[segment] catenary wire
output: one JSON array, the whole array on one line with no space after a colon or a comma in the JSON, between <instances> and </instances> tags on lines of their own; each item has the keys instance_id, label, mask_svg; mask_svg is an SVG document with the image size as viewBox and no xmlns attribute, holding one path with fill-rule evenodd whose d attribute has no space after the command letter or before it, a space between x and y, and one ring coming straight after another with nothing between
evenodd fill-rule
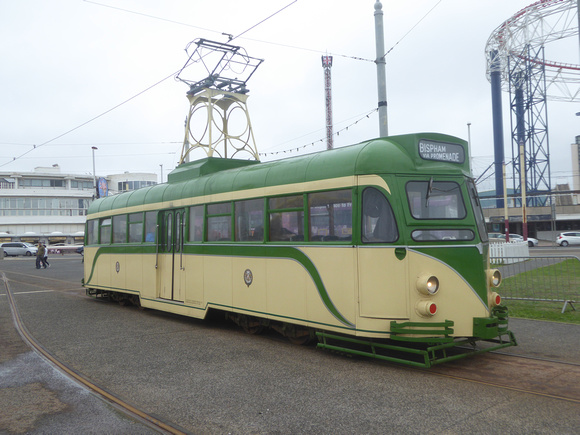
<instances>
[{"instance_id":1,"label":"catenary wire","mask_svg":"<svg viewBox=\"0 0 580 435\"><path fill-rule=\"evenodd\" d=\"M120 103L83 123L39 145L33 145L32 148L18 156L0 165L0 168L9 164L19 159L35 150L56 140L86 125L107 114L132 100L153 88L172 77L173 77L182 69L180 69L163 78L152 85ZM296 3L299 0L293 0L291 3L271 15L265 19L261 20L259 23L252 26L248 29L240 34L241 35L246 33L252 29L278 14L292 4ZM231 39L237 38L238 36Z\"/></svg>"}]
</instances>

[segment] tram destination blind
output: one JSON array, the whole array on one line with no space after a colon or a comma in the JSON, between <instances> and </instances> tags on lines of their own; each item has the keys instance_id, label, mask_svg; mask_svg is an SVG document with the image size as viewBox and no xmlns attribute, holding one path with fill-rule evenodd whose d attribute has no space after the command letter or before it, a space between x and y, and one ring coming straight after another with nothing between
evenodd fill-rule
<instances>
[{"instance_id":1,"label":"tram destination blind","mask_svg":"<svg viewBox=\"0 0 580 435\"><path fill-rule=\"evenodd\" d=\"M424 140L423 139L418 142L419 151L419 155L422 159L427 160L448 162L462 164L465 160L465 152L463 146L455 144Z\"/></svg>"}]
</instances>

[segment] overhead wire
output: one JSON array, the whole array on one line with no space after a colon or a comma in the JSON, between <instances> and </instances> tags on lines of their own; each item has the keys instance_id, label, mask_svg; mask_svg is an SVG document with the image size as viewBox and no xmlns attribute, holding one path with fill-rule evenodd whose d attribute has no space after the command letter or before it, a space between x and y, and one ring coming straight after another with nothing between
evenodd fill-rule
<instances>
[{"instance_id":1,"label":"overhead wire","mask_svg":"<svg viewBox=\"0 0 580 435\"><path fill-rule=\"evenodd\" d=\"M21 158L35 150L52 142L98 119L139 96L162 83L170 78L175 76L181 69L180 69L163 78L152 85L111 108L73 128L55 137L38 145L33 145L33 147L27 151L16 157L14 157L10 160L0 165L1 168ZM268 20L299 0L293 0L292 2L282 8L238 35L231 39L236 39L236 38ZM83 0L89 3L93 3L102 6L107 6L105 5L88 0ZM111 7L115 10L120 8Z\"/></svg>"},{"instance_id":2,"label":"overhead wire","mask_svg":"<svg viewBox=\"0 0 580 435\"><path fill-rule=\"evenodd\" d=\"M83 0L84 2L124 12L142 16L171 23L229 36L229 41L240 38L247 33L268 20L272 18L298 1L294 0L262 20L235 36L230 35L226 33L210 29L152 15L102 3L90 0ZM51 139L33 147L25 152L0 165L1 168L23 157L31 152L75 131L96 120L127 103L179 73L181 69L174 72L129 98L96 116L77 126ZM383 59L428 16L443 0L439 0L418 22L395 43L382 57ZM243 38L255 41L297 49L321 53L322 51L281 44L249 38ZM376 61L359 57L334 53L330 53L334 56L348 58L355 60L371 62L376 62ZM314 143L297 147L298 149L313 145ZM340 131L334 133L338 135ZM265 153L262 155L267 155L270 153ZM360 121L359 119L355 124Z\"/></svg>"}]
</instances>

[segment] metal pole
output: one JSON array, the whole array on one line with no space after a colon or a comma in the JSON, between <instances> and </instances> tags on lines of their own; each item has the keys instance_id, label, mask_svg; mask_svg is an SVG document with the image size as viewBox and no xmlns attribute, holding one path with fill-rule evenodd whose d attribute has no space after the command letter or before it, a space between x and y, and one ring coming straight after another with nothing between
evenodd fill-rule
<instances>
[{"instance_id":1,"label":"metal pole","mask_svg":"<svg viewBox=\"0 0 580 435\"><path fill-rule=\"evenodd\" d=\"M164 165L160 164L161 177L160 182L161 183L163 183L163 166Z\"/></svg>"},{"instance_id":2,"label":"metal pole","mask_svg":"<svg viewBox=\"0 0 580 435\"><path fill-rule=\"evenodd\" d=\"M94 146L92 146L92 150L93 170L93 188L95 193L95 197L98 198L99 198L99 194L98 193L96 180L95 161L95 150L99 149L98 148Z\"/></svg>"},{"instance_id":3,"label":"metal pole","mask_svg":"<svg viewBox=\"0 0 580 435\"><path fill-rule=\"evenodd\" d=\"M502 200L498 198L503 194L504 188L504 184L502 175L502 165L505 161L504 154L503 127L502 112L501 81L501 61L497 50L490 51L490 72L492 100L492 117L493 127L494 149L495 185L497 199L496 200L496 207L499 208L503 207Z\"/></svg>"},{"instance_id":4,"label":"metal pole","mask_svg":"<svg viewBox=\"0 0 580 435\"><path fill-rule=\"evenodd\" d=\"M471 123L469 122L467 123L468 135L468 151L469 161L468 159L469 166L470 172L471 170L471 136L470 132L471 128Z\"/></svg>"},{"instance_id":5,"label":"metal pole","mask_svg":"<svg viewBox=\"0 0 580 435\"><path fill-rule=\"evenodd\" d=\"M380 137L384 137L388 136L387 98L385 57L383 17L382 6L380 0L377 0L374 6L376 49L377 82L378 90L378 103L379 125L379 131Z\"/></svg>"},{"instance_id":6,"label":"metal pole","mask_svg":"<svg viewBox=\"0 0 580 435\"><path fill-rule=\"evenodd\" d=\"M505 162L503 162L502 165L502 175L503 185L504 207L504 224L505 238L506 242L509 242L509 213L507 197L506 179L505 172Z\"/></svg>"},{"instance_id":7,"label":"metal pole","mask_svg":"<svg viewBox=\"0 0 580 435\"><path fill-rule=\"evenodd\" d=\"M525 153L524 142L520 140L520 167L521 183L522 205L522 213L523 237L526 242L528 238L528 232L526 210L526 176Z\"/></svg>"}]
</instances>

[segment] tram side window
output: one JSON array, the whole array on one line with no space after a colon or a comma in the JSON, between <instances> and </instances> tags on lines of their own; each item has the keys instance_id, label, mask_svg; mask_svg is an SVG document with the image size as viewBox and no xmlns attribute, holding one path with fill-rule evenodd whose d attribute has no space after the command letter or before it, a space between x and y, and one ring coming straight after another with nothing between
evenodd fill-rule
<instances>
[{"instance_id":1,"label":"tram side window","mask_svg":"<svg viewBox=\"0 0 580 435\"><path fill-rule=\"evenodd\" d=\"M212 204L207 206L207 212L208 216L207 220L208 232L207 236L209 241L231 241L231 203Z\"/></svg>"},{"instance_id":2,"label":"tram side window","mask_svg":"<svg viewBox=\"0 0 580 435\"><path fill-rule=\"evenodd\" d=\"M139 243L142 241L143 233L143 213L134 213L129 215L129 243Z\"/></svg>"},{"instance_id":3,"label":"tram side window","mask_svg":"<svg viewBox=\"0 0 580 435\"><path fill-rule=\"evenodd\" d=\"M87 244L90 245L97 244L98 242L98 225L99 221L96 219L91 220L87 221Z\"/></svg>"},{"instance_id":4,"label":"tram side window","mask_svg":"<svg viewBox=\"0 0 580 435\"><path fill-rule=\"evenodd\" d=\"M297 241L304 240L304 200L302 195L294 195L285 197L269 198L269 241Z\"/></svg>"},{"instance_id":5,"label":"tram side window","mask_svg":"<svg viewBox=\"0 0 580 435\"><path fill-rule=\"evenodd\" d=\"M190 212L189 216L190 220L189 231L189 241L199 242L203 240L203 232L204 210L204 206L202 205L190 207Z\"/></svg>"},{"instance_id":6,"label":"tram side window","mask_svg":"<svg viewBox=\"0 0 580 435\"><path fill-rule=\"evenodd\" d=\"M352 192L349 190L342 190L308 194L309 212L309 241L350 241L352 238Z\"/></svg>"},{"instance_id":7,"label":"tram side window","mask_svg":"<svg viewBox=\"0 0 580 435\"><path fill-rule=\"evenodd\" d=\"M145 242L156 242L157 224L157 212L145 212Z\"/></svg>"},{"instance_id":8,"label":"tram side window","mask_svg":"<svg viewBox=\"0 0 580 435\"><path fill-rule=\"evenodd\" d=\"M100 244L109 244L111 240L111 218L105 218L100 220L100 236L99 238Z\"/></svg>"},{"instance_id":9,"label":"tram side window","mask_svg":"<svg viewBox=\"0 0 580 435\"><path fill-rule=\"evenodd\" d=\"M391 243L397 241L399 236L397 225L393 211L386 197L380 191L375 188L369 187L364 190L362 200L362 243Z\"/></svg>"},{"instance_id":10,"label":"tram side window","mask_svg":"<svg viewBox=\"0 0 580 435\"><path fill-rule=\"evenodd\" d=\"M412 216L416 219L463 219L466 215L466 211L459 183L446 181L431 181L409 181L406 186L407 196Z\"/></svg>"},{"instance_id":11,"label":"tram side window","mask_svg":"<svg viewBox=\"0 0 580 435\"><path fill-rule=\"evenodd\" d=\"M113 217L113 243L125 243L127 236L127 215L117 215Z\"/></svg>"},{"instance_id":12,"label":"tram side window","mask_svg":"<svg viewBox=\"0 0 580 435\"><path fill-rule=\"evenodd\" d=\"M263 226L264 222L263 218L264 214L264 199L254 199L250 200L240 201L235 202L235 241L263 241Z\"/></svg>"}]
</instances>

